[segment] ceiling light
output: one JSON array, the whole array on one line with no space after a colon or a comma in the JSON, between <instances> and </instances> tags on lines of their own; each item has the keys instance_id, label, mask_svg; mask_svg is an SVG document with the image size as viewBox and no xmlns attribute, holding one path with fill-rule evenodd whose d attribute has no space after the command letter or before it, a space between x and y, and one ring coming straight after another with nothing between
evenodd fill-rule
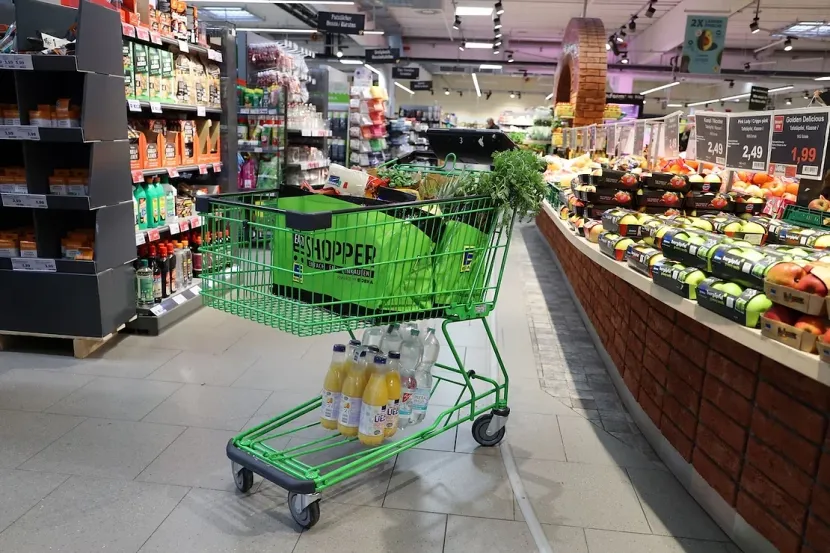
<instances>
[{"instance_id":1,"label":"ceiling light","mask_svg":"<svg viewBox=\"0 0 830 553\"><path fill-rule=\"evenodd\" d=\"M509 96L511 99L515 98L515 93L511 91Z\"/></svg>"},{"instance_id":2,"label":"ceiling light","mask_svg":"<svg viewBox=\"0 0 830 553\"><path fill-rule=\"evenodd\" d=\"M472 78L476 92L478 97L482 96L477 77L476 73L472 73Z\"/></svg>"},{"instance_id":3,"label":"ceiling light","mask_svg":"<svg viewBox=\"0 0 830 553\"><path fill-rule=\"evenodd\" d=\"M500 17L496 16L493 20L494 28L494 30L497 30L501 28L502 26L501 22Z\"/></svg>"},{"instance_id":4,"label":"ceiling light","mask_svg":"<svg viewBox=\"0 0 830 553\"><path fill-rule=\"evenodd\" d=\"M495 30L494 38L498 39L502 38L502 34L501 30L497 30L496 32Z\"/></svg>"},{"instance_id":5,"label":"ceiling light","mask_svg":"<svg viewBox=\"0 0 830 553\"><path fill-rule=\"evenodd\" d=\"M785 100L785 104L788 105L792 105L792 99L790 98L786 98Z\"/></svg>"},{"instance_id":6,"label":"ceiling light","mask_svg":"<svg viewBox=\"0 0 830 553\"><path fill-rule=\"evenodd\" d=\"M489 42L475 42L467 41L464 43L464 47L472 49L493 49L493 43Z\"/></svg>"},{"instance_id":7,"label":"ceiling light","mask_svg":"<svg viewBox=\"0 0 830 553\"><path fill-rule=\"evenodd\" d=\"M502 40L498 39L496 39L493 44L494 47L498 47L502 45Z\"/></svg>"},{"instance_id":8,"label":"ceiling light","mask_svg":"<svg viewBox=\"0 0 830 553\"><path fill-rule=\"evenodd\" d=\"M750 96L750 93L745 93L737 95L721 98L719 100L721 101L726 101L740 99L745 98ZM717 99L713 100L709 100L710 102L719 101Z\"/></svg>"},{"instance_id":9,"label":"ceiling light","mask_svg":"<svg viewBox=\"0 0 830 553\"><path fill-rule=\"evenodd\" d=\"M794 86L792 85L787 85L789 86L785 86L772 89L768 90L768 94L770 94L785 91L794 88Z\"/></svg>"},{"instance_id":10,"label":"ceiling light","mask_svg":"<svg viewBox=\"0 0 830 553\"><path fill-rule=\"evenodd\" d=\"M403 90L411 94L412 95L414 95L414 92L410 89L396 81L394 81L394 85Z\"/></svg>"},{"instance_id":11,"label":"ceiling light","mask_svg":"<svg viewBox=\"0 0 830 553\"><path fill-rule=\"evenodd\" d=\"M338 49L336 52L336 57L338 58L342 58L344 54L343 54L342 50Z\"/></svg>"},{"instance_id":12,"label":"ceiling light","mask_svg":"<svg viewBox=\"0 0 830 553\"><path fill-rule=\"evenodd\" d=\"M820 77L813 79L816 81L825 81L830 80L830 76L823 76L825 77Z\"/></svg>"},{"instance_id":13,"label":"ceiling light","mask_svg":"<svg viewBox=\"0 0 830 553\"><path fill-rule=\"evenodd\" d=\"M513 63L515 61L513 57L513 53L511 52L509 53L508 54L508 58L507 62L509 63Z\"/></svg>"},{"instance_id":14,"label":"ceiling light","mask_svg":"<svg viewBox=\"0 0 830 553\"><path fill-rule=\"evenodd\" d=\"M640 93L641 95L645 95L661 90L673 87L679 85L681 81L673 81L673 82L653 88L647 90Z\"/></svg>"},{"instance_id":15,"label":"ceiling light","mask_svg":"<svg viewBox=\"0 0 830 553\"><path fill-rule=\"evenodd\" d=\"M784 42L784 51L791 51L793 48L792 41L790 37L787 37L785 41Z\"/></svg>"},{"instance_id":16,"label":"ceiling light","mask_svg":"<svg viewBox=\"0 0 830 553\"><path fill-rule=\"evenodd\" d=\"M756 16L750 24L750 29L752 34L758 33L760 29L759 26L759 18Z\"/></svg>"},{"instance_id":17,"label":"ceiling light","mask_svg":"<svg viewBox=\"0 0 830 553\"><path fill-rule=\"evenodd\" d=\"M500 0L496 2L495 7L495 13L498 15L502 15L504 12L503 4L502 4L501 0Z\"/></svg>"},{"instance_id":18,"label":"ceiling light","mask_svg":"<svg viewBox=\"0 0 830 553\"><path fill-rule=\"evenodd\" d=\"M712 102L718 100L704 100L706 101L702 101L690 103L687 104L687 107L692 107L700 105L708 104Z\"/></svg>"},{"instance_id":19,"label":"ceiling light","mask_svg":"<svg viewBox=\"0 0 830 553\"><path fill-rule=\"evenodd\" d=\"M355 59L345 59L341 58L340 61L341 64L352 65L361 65L365 63L361 60Z\"/></svg>"},{"instance_id":20,"label":"ceiling light","mask_svg":"<svg viewBox=\"0 0 830 553\"><path fill-rule=\"evenodd\" d=\"M237 27L235 31L240 32L248 31L251 32L267 32L274 33L297 34L312 34L320 32L316 29L276 28L254 27L253 28L243 27Z\"/></svg>"},{"instance_id":21,"label":"ceiling light","mask_svg":"<svg viewBox=\"0 0 830 553\"><path fill-rule=\"evenodd\" d=\"M803 95L803 98L806 100L810 99L810 95L809 94L806 90Z\"/></svg>"},{"instance_id":22,"label":"ceiling light","mask_svg":"<svg viewBox=\"0 0 830 553\"><path fill-rule=\"evenodd\" d=\"M371 71L378 75L381 75L381 72L376 68L375 68L369 64L365 63L364 62L364 66Z\"/></svg>"},{"instance_id":23,"label":"ceiling light","mask_svg":"<svg viewBox=\"0 0 830 553\"><path fill-rule=\"evenodd\" d=\"M366 30L362 33L365 35L384 35L386 31L380 30Z\"/></svg>"},{"instance_id":24,"label":"ceiling light","mask_svg":"<svg viewBox=\"0 0 830 553\"><path fill-rule=\"evenodd\" d=\"M450 95L450 91L449 88L445 88L444 90L444 94L446 95Z\"/></svg>"},{"instance_id":25,"label":"ceiling light","mask_svg":"<svg viewBox=\"0 0 830 553\"><path fill-rule=\"evenodd\" d=\"M668 102L667 107L683 107L683 104L675 103L669 103Z\"/></svg>"},{"instance_id":26,"label":"ceiling light","mask_svg":"<svg viewBox=\"0 0 830 553\"><path fill-rule=\"evenodd\" d=\"M503 66L499 64L481 64L479 68L480 70L484 70L488 69L493 70L499 70L503 68Z\"/></svg>"},{"instance_id":27,"label":"ceiling light","mask_svg":"<svg viewBox=\"0 0 830 553\"><path fill-rule=\"evenodd\" d=\"M606 52L607 50L608 52L611 48L611 43L609 42L608 41L605 45Z\"/></svg>"},{"instance_id":28,"label":"ceiling light","mask_svg":"<svg viewBox=\"0 0 830 553\"><path fill-rule=\"evenodd\" d=\"M250 22L261 21L264 19L242 8L223 6L221 7L210 8L206 7L201 9L212 18L221 19L228 21L240 22L245 21Z\"/></svg>"},{"instance_id":29,"label":"ceiling light","mask_svg":"<svg viewBox=\"0 0 830 553\"><path fill-rule=\"evenodd\" d=\"M627 56L627 53L623 52L620 57L621 57L620 62L623 64L629 64L629 60Z\"/></svg>"},{"instance_id":30,"label":"ceiling light","mask_svg":"<svg viewBox=\"0 0 830 553\"><path fill-rule=\"evenodd\" d=\"M656 11L655 7L654 9L654 3L656 2L650 2L648 8L646 9L645 16L649 18L652 18Z\"/></svg>"},{"instance_id":31,"label":"ceiling light","mask_svg":"<svg viewBox=\"0 0 830 553\"><path fill-rule=\"evenodd\" d=\"M545 100L551 100L553 97L553 93L551 93L545 97Z\"/></svg>"},{"instance_id":32,"label":"ceiling light","mask_svg":"<svg viewBox=\"0 0 830 553\"><path fill-rule=\"evenodd\" d=\"M622 43L624 42L624 38L618 34L616 34L612 36L614 36L617 43Z\"/></svg>"},{"instance_id":33,"label":"ceiling light","mask_svg":"<svg viewBox=\"0 0 830 553\"><path fill-rule=\"evenodd\" d=\"M464 51L465 49L463 43L458 47L460 51Z\"/></svg>"},{"instance_id":34,"label":"ceiling light","mask_svg":"<svg viewBox=\"0 0 830 553\"><path fill-rule=\"evenodd\" d=\"M635 19L636 21L637 17L635 14L629 22L628 27L628 29L632 32L636 31L636 24Z\"/></svg>"},{"instance_id":35,"label":"ceiling light","mask_svg":"<svg viewBox=\"0 0 830 553\"><path fill-rule=\"evenodd\" d=\"M739 103L740 101L740 99L735 99L734 102Z\"/></svg>"},{"instance_id":36,"label":"ceiling light","mask_svg":"<svg viewBox=\"0 0 830 553\"><path fill-rule=\"evenodd\" d=\"M461 23L460 17L456 15L453 24L453 29L458 30L460 29Z\"/></svg>"},{"instance_id":37,"label":"ceiling light","mask_svg":"<svg viewBox=\"0 0 830 553\"><path fill-rule=\"evenodd\" d=\"M489 7L465 6L457 6L455 9L455 16L489 16L493 13L493 8Z\"/></svg>"},{"instance_id":38,"label":"ceiling light","mask_svg":"<svg viewBox=\"0 0 830 553\"><path fill-rule=\"evenodd\" d=\"M493 50L493 54L496 55L500 54L500 51L498 47L497 47Z\"/></svg>"}]
</instances>

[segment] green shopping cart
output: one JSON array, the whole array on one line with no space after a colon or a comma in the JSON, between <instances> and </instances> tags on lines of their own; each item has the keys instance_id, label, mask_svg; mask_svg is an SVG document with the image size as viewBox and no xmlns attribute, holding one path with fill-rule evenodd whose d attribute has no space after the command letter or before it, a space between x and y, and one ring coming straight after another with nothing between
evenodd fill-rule
<instances>
[{"instance_id":1,"label":"green shopping cart","mask_svg":"<svg viewBox=\"0 0 830 553\"><path fill-rule=\"evenodd\" d=\"M364 198L323 196L287 186L276 190L197 197L198 211L204 215L203 232L231 238L202 248L204 259L202 295L204 305L302 337L347 331L354 338L353 331L366 327L437 318L444 319L440 327L456 366L438 363L442 373L434 375L433 394L439 386L458 386L456 402L419 432L388 441L377 447L358 448L358 439L341 436L335 429L312 439L299 438L320 423L297 424L298 419L321 409L320 395L235 436L226 446L236 485L243 494L252 488L254 472L287 490L290 513L301 527L310 528L319 520L321 492L465 422L473 420L472 435L481 446L494 446L502 440L508 415L508 376L487 319L498 298L514 216L487 196L390 203ZM465 368L449 331L454 322L480 320L492 347L503 383ZM396 169L411 174L415 179L436 178L449 185L466 173L447 166L397 165ZM294 438L281 448L273 444L282 438ZM320 451L336 457L320 461Z\"/></svg>"}]
</instances>

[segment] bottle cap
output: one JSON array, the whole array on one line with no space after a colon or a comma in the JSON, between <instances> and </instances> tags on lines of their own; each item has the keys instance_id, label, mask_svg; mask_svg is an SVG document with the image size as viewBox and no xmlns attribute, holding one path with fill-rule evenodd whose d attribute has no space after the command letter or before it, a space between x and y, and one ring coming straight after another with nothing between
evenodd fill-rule
<instances>
[{"instance_id":1,"label":"bottle cap","mask_svg":"<svg viewBox=\"0 0 830 553\"><path fill-rule=\"evenodd\" d=\"M336 352L345 352L346 350L346 346L343 344L335 344L333 347L333 351Z\"/></svg>"},{"instance_id":2,"label":"bottle cap","mask_svg":"<svg viewBox=\"0 0 830 553\"><path fill-rule=\"evenodd\" d=\"M420 332L420 330L418 329L411 329L411 336L419 336Z\"/></svg>"},{"instance_id":3,"label":"bottle cap","mask_svg":"<svg viewBox=\"0 0 830 553\"><path fill-rule=\"evenodd\" d=\"M383 355L375 355L374 359L374 363L377 364L386 364L387 360L385 356Z\"/></svg>"},{"instance_id":4,"label":"bottle cap","mask_svg":"<svg viewBox=\"0 0 830 553\"><path fill-rule=\"evenodd\" d=\"M366 356L367 352L366 350L362 350L361 352L360 350L359 357L361 357L361 358Z\"/></svg>"},{"instance_id":5,"label":"bottle cap","mask_svg":"<svg viewBox=\"0 0 830 553\"><path fill-rule=\"evenodd\" d=\"M389 351L388 357L391 359L400 359L400 353L396 351L391 351L390 353Z\"/></svg>"},{"instance_id":6,"label":"bottle cap","mask_svg":"<svg viewBox=\"0 0 830 553\"><path fill-rule=\"evenodd\" d=\"M380 352L380 348L379 347L374 345L370 345L369 347L368 345L368 350L375 353Z\"/></svg>"},{"instance_id":7,"label":"bottle cap","mask_svg":"<svg viewBox=\"0 0 830 553\"><path fill-rule=\"evenodd\" d=\"M361 344L360 340L354 339L353 339L349 341L349 345L355 347L357 347L361 345Z\"/></svg>"},{"instance_id":8,"label":"bottle cap","mask_svg":"<svg viewBox=\"0 0 830 553\"><path fill-rule=\"evenodd\" d=\"M148 266L148 260L146 259L142 259L141 262L141 264L143 268L147 268Z\"/></svg>"}]
</instances>

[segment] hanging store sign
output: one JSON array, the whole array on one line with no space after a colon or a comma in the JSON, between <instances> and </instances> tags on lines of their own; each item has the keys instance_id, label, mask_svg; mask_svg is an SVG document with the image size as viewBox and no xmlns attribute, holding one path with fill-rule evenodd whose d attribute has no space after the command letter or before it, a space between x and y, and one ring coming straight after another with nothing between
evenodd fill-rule
<instances>
[{"instance_id":1,"label":"hanging store sign","mask_svg":"<svg viewBox=\"0 0 830 553\"><path fill-rule=\"evenodd\" d=\"M766 109L769 98L768 88L753 86L751 88L749 100L749 111L763 111Z\"/></svg>"},{"instance_id":2,"label":"hanging store sign","mask_svg":"<svg viewBox=\"0 0 830 553\"><path fill-rule=\"evenodd\" d=\"M322 12L318 12L317 29L323 31L340 34L354 35L358 35L363 33L365 25L365 15L356 13Z\"/></svg>"},{"instance_id":3,"label":"hanging store sign","mask_svg":"<svg viewBox=\"0 0 830 553\"><path fill-rule=\"evenodd\" d=\"M617 146L619 137L619 133L617 125L612 124L606 127L606 143L605 150L608 155L611 156L615 155L615 151Z\"/></svg>"},{"instance_id":4,"label":"hanging store sign","mask_svg":"<svg viewBox=\"0 0 830 553\"><path fill-rule=\"evenodd\" d=\"M725 164L725 158L727 138L727 114L695 114L696 142L696 149L697 159L721 165Z\"/></svg>"},{"instance_id":5,"label":"hanging store sign","mask_svg":"<svg viewBox=\"0 0 830 553\"><path fill-rule=\"evenodd\" d=\"M643 152L645 146L645 142L646 128L645 122L636 122L634 126L634 132L633 153L640 156Z\"/></svg>"},{"instance_id":6,"label":"hanging store sign","mask_svg":"<svg viewBox=\"0 0 830 553\"><path fill-rule=\"evenodd\" d=\"M772 115L768 114L748 115L741 115L730 116L728 126L728 135L726 153L726 165L731 168L737 169L767 172L767 162L769 155L769 146L772 124Z\"/></svg>"},{"instance_id":7,"label":"hanging store sign","mask_svg":"<svg viewBox=\"0 0 830 553\"><path fill-rule=\"evenodd\" d=\"M400 50L397 48L384 48L380 49L366 49L366 62L375 64L384 63L397 63L400 58Z\"/></svg>"},{"instance_id":8,"label":"hanging store sign","mask_svg":"<svg viewBox=\"0 0 830 553\"><path fill-rule=\"evenodd\" d=\"M633 154L633 125L629 124L621 124L617 126L618 132L619 130L618 141L619 154Z\"/></svg>"},{"instance_id":9,"label":"hanging store sign","mask_svg":"<svg viewBox=\"0 0 830 553\"><path fill-rule=\"evenodd\" d=\"M728 17L715 17L703 15L688 15L680 68L680 72L709 74L720 73L722 58L726 37Z\"/></svg>"},{"instance_id":10,"label":"hanging store sign","mask_svg":"<svg viewBox=\"0 0 830 553\"><path fill-rule=\"evenodd\" d=\"M828 137L828 119L830 119L830 110L825 108L821 110L803 110L782 114L773 114L773 118L769 157L770 173L790 177L820 179L824 174L825 154Z\"/></svg>"},{"instance_id":11,"label":"hanging store sign","mask_svg":"<svg viewBox=\"0 0 830 553\"><path fill-rule=\"evenodd\" d=\"M419 67L404 67L396 66L392 68L392 77L396 79L404 79L413 80L419 78Z\"/></svg>"},{"instance_id":12,"label":"hanging store sign","mask_svg":"<svg viewBox=\"0 0 830 553\"><path fill-rule=\"evenodd\" d=\"M665 118L665 124L663 130L663 155L667 157L675 157L679 156L679 138L680 114L678 113L669 116Z\"/></svg>"},{"instance_id":13,"label":"hanging store sign","mask_svg":"<svg viewBox=\"0 0 830 553\"><path fill-rule=\"evenodd\" d=\"M433 81L429 80L430 81L410 81L410 89L414 91L431 91L433 88Z\"/></svg>"}]
</instances>

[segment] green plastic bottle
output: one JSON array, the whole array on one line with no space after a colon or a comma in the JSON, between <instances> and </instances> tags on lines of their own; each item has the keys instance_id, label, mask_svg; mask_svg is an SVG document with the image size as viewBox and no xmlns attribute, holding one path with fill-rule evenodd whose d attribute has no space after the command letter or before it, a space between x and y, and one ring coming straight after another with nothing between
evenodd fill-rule
<instances>
[{"instance_id":1,"label":"green plastic bottle","mask_svg":"<svg viewBox=\"0 0 830 553\"><path fill-rule=\"evenodd\" d=\"M159 206L159 212L160 220L159 225L163 226L168 223L167 218L166 195L165 191L160 182L159 177L154 177L153 185L157 190Z\"/></svg>"},{"instance_id":2,"label":"green plastic bottle","mask_svg":"<svg viewBox=\"0 0 830 553\"><path fill-rule=\"evenodd\" d=\"M142 184L134 186L134 197L138 205L137 214L137 221L139 230L146 230L148 228L149 215L147 191L144 185Z\"/></svg>"},{"instance_id":3,"label":"green plastic bottle","mask_svg":"<svg viewBox=\"0 0 830 553\"><path fill-rule=\"evenodd\" d=\"M143 185L148 201L148 228L155 228L161 225L160 220L158 189L152 181L151 182L147 182Z\"/></svg>"}]
</instances>

